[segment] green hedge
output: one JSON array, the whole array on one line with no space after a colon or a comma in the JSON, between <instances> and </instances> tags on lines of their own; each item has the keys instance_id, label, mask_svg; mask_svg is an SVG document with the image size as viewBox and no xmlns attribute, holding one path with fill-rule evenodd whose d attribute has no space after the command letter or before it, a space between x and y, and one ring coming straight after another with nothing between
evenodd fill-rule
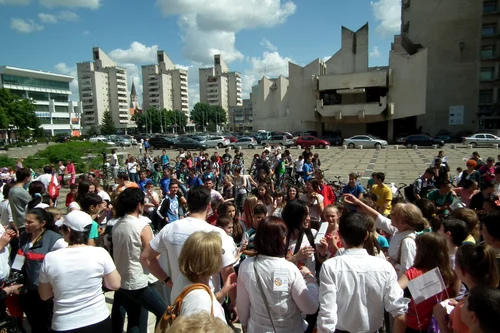
<instances>
[{"instance_id":1,"label":"green hedge","mask_svg":"<svg viewBox=\"0 0 500 333\"><path fill-rule=\"evenodd\" d=\"M10 158L4 155L0 155L0 167L8 167L15 168L16 163L16 159L12 158Z\"/></svg>"},{"instance_id":2,"label":"green hedge","mask_svg":"<svg viewBox=\"0 0 500 333\"><path fill-rule=\"evenodd\" d=\"M102 167L103 160L102 153L105 152L109 154L110 152L106 144L98 143L91 143L87 141L69 141L65 143L47 146L47 148L25 159L24 165L32 168L36 170L41 170L45 164L52 164L55 168L60 160L66 163L67 160L71 160L75 165L77 173L87 172L92 168L97 169ZM92 156L89 163L88 155ZM86 157L83 160L82 157Z\"/></svg>"}]
</instances>

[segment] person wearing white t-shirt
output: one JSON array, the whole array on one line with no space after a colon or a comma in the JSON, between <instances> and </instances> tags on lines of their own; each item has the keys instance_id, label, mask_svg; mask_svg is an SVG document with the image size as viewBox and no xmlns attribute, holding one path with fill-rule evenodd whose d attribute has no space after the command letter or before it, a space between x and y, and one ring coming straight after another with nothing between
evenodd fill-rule
<instances>
[{"instance_id":1,"label":"person wearing white t-shirt","mask_svg":"<svg viewBox=\"0 0 500 333\"><path fill-rule=\"evenodd\" d=\"M110 162L112 174L112 176L115 180L118 176L119 166L119 161L117 156L116 149L112 149L112 154Z\"/></svg>"},{"instance_id":2,"label":"person wearing white t-shirt","mask_svg":"<svg viewBox=\"0 0 500 333\"><path fill-rule=\"evenodd\" d=\"M306 193L300 196L300 200L304 201L308 205L309 209L309 215L313 221L319 222L323 213L324 206L323 203L324 197L319 193L319 184L317 180L311 180L306 183L305 189Z\"/></svg>"},{"instance_id":3,"label":"person wearing white t-shirt","mask_svg":"<svg viewBox=\"0 0 500 333\"><path fill-rule=\"evenodd\" d=\"M92 223L92 218L87 214L81 211L74 211L66 215L62 223L62 234L69 247L51 252L46 255L40 272L39 289L40 296L42 300L54 299L54 313L51 328L56 331L99 332L110 332L112 328L110 316L102 289L102 285L111 290L117 290L120 286L121 278L109 253L102 248L87 245L89 233Z\"/></svg>"},{"instance_id":4,"label":"person wearing white t-shirt","mask_svg":"<svg viewBox=\"0 0 500 333\"><path fill-rule=\"evenodd\" d=\"M2 188L2 193L4 198L0 203L0 221L2 226L6 227L13 223L13 218L11 209L8 197L9 195L10 189L12 188L13 184L5 184Z\"/></svg>"},{"instance_id":5,"label":"person wearing white t-shirt","mask_svg":"<svg viewBox=\"0 0 500 333\"><path fill-rule=\"evenodd\" d=\"M121 306L125 308L128 318L128 332L145 331L143 325L147 323L147 311L152 312L156 317L157 324L168 306L156 289L149 284L149 273L146 267L141 264L140 256L143 250L152 239L153 233L148 220L141 218L144 209L145 195L139 188L126 188L118 197L116 201L116 215L120 218L112 228L113 256L117 269L121 276L121 287L115 293L112 311L112 319L113 331L123 332L124 318L121 311Z\"/></svg>"},{"instance_id":6,"label":"person wearing white t-shirt","mask_svg":"<svg viewBox=\"0 0 500 333\"><path fill-rule=\"evenodd\" d=\"M206 222L207 215L210 208L210 191L207 187L201 186L195 186L190 189L187 203L190 214L188 217L176 222L166 225L145 248L141 256L141 260L151 273L161 281L168 287L173 288L171 292L171 301L173 301L179 294L190 282L180 272L178 259L186 239L193 233L197 231L216 232L221 236L222 242L222 268L219 274L212 275L209 282L211 288L215 293L219 301L224 300L226 290L220 290L220 275L224 282L231 278L231 274L235 272L233 266L236 261L234 254L234 241L221 229L213 226ZM165 272L160 265L157 257L161 254L162 259L165 255L171 272ZM231 304L231 309L235 312L236 293L234 287L229 293Z\"/></svg>"}]
</instances>

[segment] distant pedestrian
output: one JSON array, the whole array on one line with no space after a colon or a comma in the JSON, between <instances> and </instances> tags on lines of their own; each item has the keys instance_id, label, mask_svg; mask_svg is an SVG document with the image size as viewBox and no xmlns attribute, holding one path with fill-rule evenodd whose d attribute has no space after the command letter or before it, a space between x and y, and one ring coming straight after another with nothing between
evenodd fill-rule
<instances>
[{"instance_id":1,"label":"distant pedestrian","mask_svg":"<svg viewBox=\"0 0 500 333\"><path fill-rule=\"evenodd\" d=\"M148 153L149 147L150 147L149 140L147 137L144 142L144 145L145 153Z\"/></svg>"},{"instance_id":2,"label":"distant pedestrian","mask_svg":"<svg viewBox=\"0 0 500 333\"><path fill-rule=\"evenodd\" d=\"M140 147L138 147L139 149L139 153L142 154L142 149L144 145L144 140L145 139L141 138L140 143L138 146Z\"/></svg>"},{"instance_id":3,"label":"distant pedestrian","mask_svg":"<svg viewBox=\"0 0 500 333\"><path fill-rule=\"evenodd\" d=\"M49 139L47 135L45 138L46 145L47 144L48 146L49 142Z\"/></svg>"}]
</instances>

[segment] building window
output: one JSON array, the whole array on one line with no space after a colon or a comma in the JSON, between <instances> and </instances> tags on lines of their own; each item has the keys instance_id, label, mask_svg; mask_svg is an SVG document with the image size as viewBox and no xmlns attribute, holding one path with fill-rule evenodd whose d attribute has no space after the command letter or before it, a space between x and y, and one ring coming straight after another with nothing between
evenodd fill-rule
<instances>
[{"instance_id":1,"label":"building window","mask_svg":"<svg viewBox=\"0 0 500 333\"><path fill-rule=\"evenodd\" d=\"M483 13L487 14L488 13L498 12L497 11L497 2L485 2L483 6Z\"/></svg>"},{"instance_id":2,"label":"building window","mask_svg":"<svg viewBox=\"0 0 500 333\"><path fill-rule=\"evenodd\" d=\"M68 124L70 123L70 119L68 118L52 118L52 123L55 124Z\"/></svg>"},{"instance_id":3,"label":"building window","mask_svg":"<svg viewBox=\"0 0 500 333\"><path fill-rule=\"evenodd\" d=\"M481 90L479 94L479 104L489 104L493 103L493 91L492 89L490 90Z\"/></svg>"},{"instance_id":4,"label":"building window","mask_svg":"<svg viewBox=\"0 0 500 333\"><path fill-rule=\"evenodd\" d=\"M482 26L482 36L488 37L486 36L492 36L496 34L496 25L494 24L486 24Z\"/></svg>"},{"instance_id":5,"label":"building window","mask_svg":"<svg viewBox=\"0 0 500 333\"><path fill-rule=\"evenodd\" d=\"M486 81L493 80L494 78L494 68L492 67L489 67L485 68L481 68L480 76L480 80L482 81Z\"/></svg>"},{"instance_id":6,"label":"building window","mask_svg":"<svg viewBox=\"0 0 500 333\"><path fill-rule=\"evenodd\" d=\"M69 112L68 109L68 107L66 106L55 106L55 112Z\"/></svg>"},{"instance_id":7,"label":"building window","mask_svg":"<svg viewBox=\"0 0 500 333\"><path fill-rule=\"evenodd\" d=\"M47 105L36 105L36 107L35 111L38 112L48 112L49 110L49 106Z\"/></svg>"},{"instance_id":8,"label":"building window","mask_svg":"<svg viewBox=\"0 0 500 333\"><path fill-rule=\"evenodd\" d=\"M49 99L49 95L48 93L40 92L33 92L31 91L27 94L29 94L29 98L32 98L33 100L40 101L48 101Z\"/></svg>"},{"instance_id":9,"label":"building window","mask_svg":"<svg viewBox=\"0 0 500 333\"><path fill-rule=\"evenodd\" d=\"M69 98L68 99L68 95L62 94L51 93L50 95L50 99L52 99L56 102L68 102Z\"/></svg>"},{"instance_id":10,"label":"building window","mask_svg":"<svg viewBox=\"0 0 500 333\"><path fill-rule=\"evenodd\" d=\"M481 51L481 59L487 59L494 58L495 56L495 45L489 45L485 46L482 46Z\"/></svg>"},{"instance_id":11,"label":"building window","mask_svg":"<svg viewBox=\"0 0 500 333\"><path fill-rule=\"evenodd\" d=\"M52 89L58 89L69 90L69 83L65 82L61 82L49 80L31 78L27 77L23 77L12 75L2 74L2 80L4 84L18 85L21 86L36 87Z\"/></svg>"}]
</instances>

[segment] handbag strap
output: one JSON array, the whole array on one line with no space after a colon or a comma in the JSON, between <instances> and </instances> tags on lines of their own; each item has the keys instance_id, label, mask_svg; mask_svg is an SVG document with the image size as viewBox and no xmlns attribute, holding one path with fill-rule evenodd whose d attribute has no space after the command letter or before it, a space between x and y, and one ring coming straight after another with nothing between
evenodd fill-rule
<instances>
[{"instance_id":1,"label":"handbag strap","mask_svg":"<svg viewBox=\"0 0 500 333\"><path fill-rule=\"evenodd\" d=\"M191 291L199 289L203 289L210 295L211 301L211 309L210 313L212 317L214 315L213 306L213 298L211 290L207 285L200 283L195 283L190 285L183 289L179 295L178 295L173 304L173 307L179 311L181 309L183 302L184 299Z\"/></svg>"},{"instance_id":2,"label":"handbag strap","mask_svg":"<svg viewBox=\"0 0 500 333\"><path fill-rule=\"evenodd\" d=\"M273 328L273 332L276 333L277 333L276 326L275 328L274 322L272 318L271 312L268 304L267 299L264 292L256 266L257 266L257 257L255 257L254 264L254 269L255 275L259 289L264 300L264 302L271 324Z\"/></svg>"}]
</instances>

